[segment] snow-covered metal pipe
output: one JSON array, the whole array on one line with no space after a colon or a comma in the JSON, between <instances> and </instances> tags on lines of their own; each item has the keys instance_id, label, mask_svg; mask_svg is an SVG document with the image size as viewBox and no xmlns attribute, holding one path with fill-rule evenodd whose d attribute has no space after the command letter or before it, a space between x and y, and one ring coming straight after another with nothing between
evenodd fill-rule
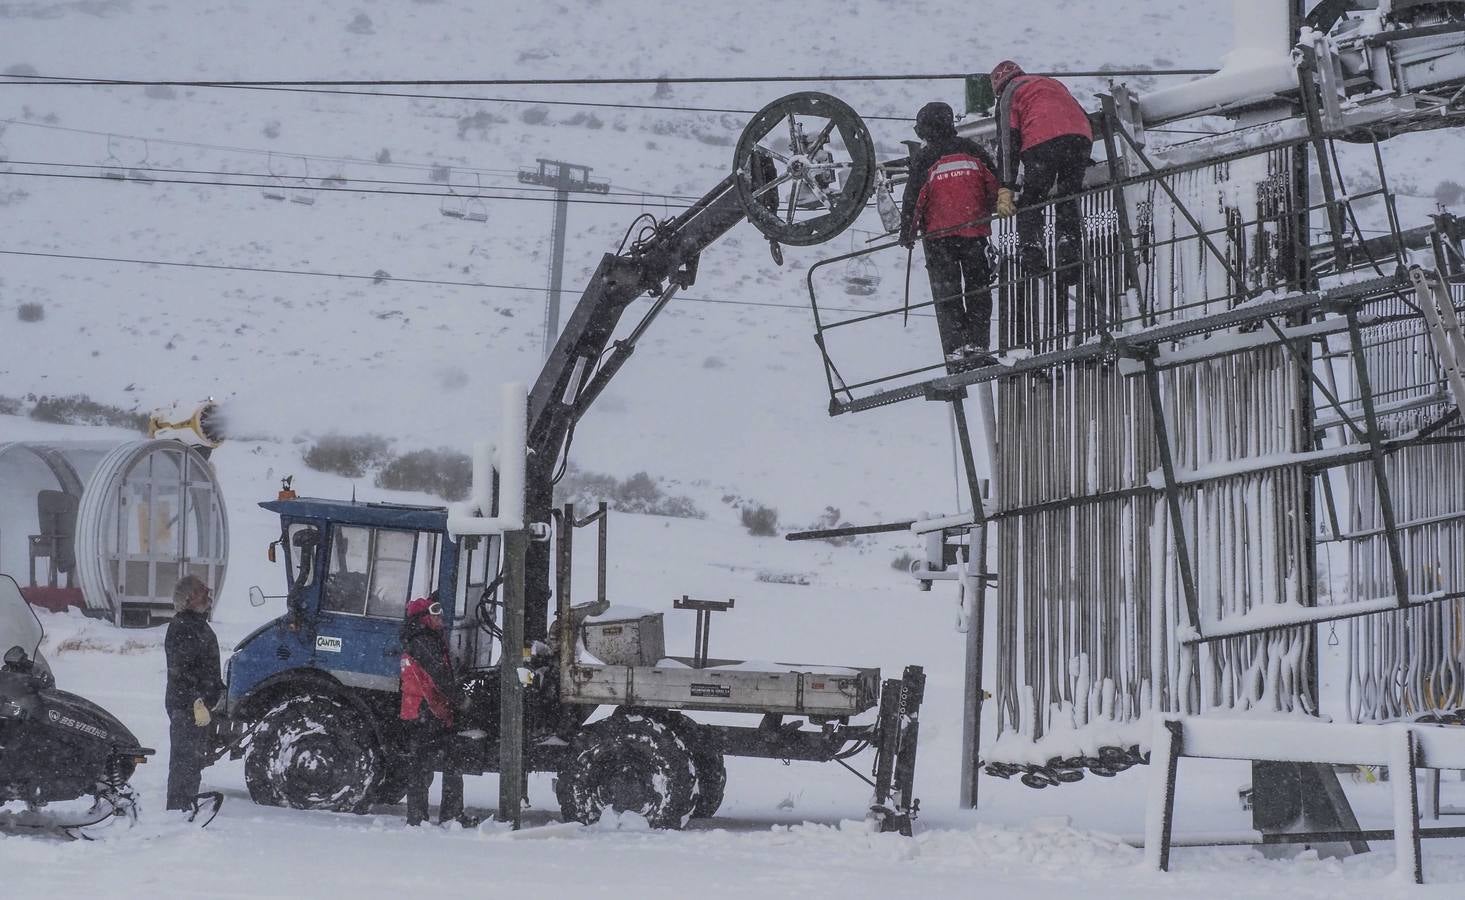
<instances>
[{"instance_id":1,"label":"snow-covered metal pipe","mask_svg":"<svg viewBox=\"0 0 1465 900\"><path fill-rule=\"evenodd\" d=\"M1138 99L1138 106L1146 126L1207 112L1265 100L1275 95L1297 90L1297 77L1291 55L1289 6L1276 0L1233 0L1234 47L1223 58L1221 70L1193 81L1148 93Z\"/></svg>"},{"instance_id":2,"label":"snow-covered metal pipe","mask_svg":"<svg viewBox=\"0 0 1465 900\"><path fill-rule=\"evenodd\" d=\"M447 525L449 533L456 537L462 535L492 535L524 529L527 456L527 388L521 383L505 383L501 393L502 420L497 443L482 442L475 445L472 468L472 485L468 502L450 505ZM486 515L493 507L493 474L498 473L498 515Z\"/></svg>"}]
</instances>

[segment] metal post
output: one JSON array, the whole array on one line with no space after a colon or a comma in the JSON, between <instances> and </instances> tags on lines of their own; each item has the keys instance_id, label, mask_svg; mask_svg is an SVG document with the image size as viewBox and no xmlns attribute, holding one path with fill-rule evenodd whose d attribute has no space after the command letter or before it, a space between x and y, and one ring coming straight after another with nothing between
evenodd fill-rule
<instances>
[{"instance_id":1,"label":"metal post","mask_svg":"<svg viewBox=\"0 0 1465 900\"><path fill-rule=\"evenodd\" d=\"M1346 313L1350 342L1359 391L1359 398L1362 403L1372 466L1390 563L1394 580L1396 601L1400 609L1408 606L1407 574L1401 549L1385 462L1385 455L1379 428L1361 333L1356 310L1350 307Z\"/></svg>"},{"instance_id":2,"label":"metal post","mask_svg":"<svg viewBox=\"0 0 1465 900\"><path fill-rule=\"evenodd\" d=\"M525 614L525 576L524 559L528 536L526 531L514 531L504 534L505 601L500 676L501 703L499 737L499 820L509 822L516 831L521 826L524 791L523 687L519 679L519 670L522 666Z\"/></svg>"},{"instance_id":3,"label":"metal post","mask_svg":"<svg viewBox=\"0 0 1465 900\"><path fill-rule=\"evenodd\" d=\"M1176 480L1168 427L1161 390L1160 375L1151 353L1144 358L1145 378L1150 402L1154 437L1162 470L1177 564L1190 624L1198 635L1202 633L1198 597L1180 501L1179 486Z\"/></svg>"},{"instance_id":4,"label":"metal post","mask_svg":"<svg viewBox=\"0 0 1465 900\"><path fill-rule=\"evenodd\" d=\"M958 396L950 401L953 412L971 500L974 524L982 526L987 522L981 495L980 483L975 468L970 437L962 399Z\"/></svg>"},{"instance_id":5,"label":"metal post","mask_svg":"<svg viewBox=\"0 0 1465 900\"><path fill-rule=\"evenodd\" d=\"M959 804L964 808L978 808L979 778L981 770L980 745L982 705L984 701L984 652L985 598L987 587L987 524L978 529L979 538L969 546L967 589L973 597L972 611L966 637L965 688L964 697L961 772ZM976 573L975 579L969 574L974 566Z\"/></svg>"},{"instance_id":6,"label":"metal post","mask_svg":"<svg viewBox=\"0 0 1465 900\"><path fill-rule=\"evenodd\" d=\"M542 354L547 357L558 335L560 304L563 274L563 266L567 227L568 189L562 188L556 191L551 237L549 284L543 338Z\"/></svg>"}]
</instances>

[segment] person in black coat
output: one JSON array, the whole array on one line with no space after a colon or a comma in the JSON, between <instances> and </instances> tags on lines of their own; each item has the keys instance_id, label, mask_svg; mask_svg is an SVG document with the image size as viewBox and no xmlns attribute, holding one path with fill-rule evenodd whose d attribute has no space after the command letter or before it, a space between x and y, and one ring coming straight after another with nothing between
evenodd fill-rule
<instances>
[{"instance_id":1,"label":"person in black coat","mask_svg":"<svg viewBox=\"0 0 1465 900\"><path fill-rule=\"evenodd\" d=\"M950 105L936 101L923 106L916 116L915 133L925 143L911 154L903 203L899 244L910 249L921 235L943 349L948 363L963 367L990 364L991 274L987 256L990 231L989 217L1013 215L1014 207L1011 191L997 184L994 161L982 145L958 135Z\"/></svg>"},{"instance_id":2,"label":"person in black coat","mask_svg":"<svg viewBox=\"0 0 1465 900\"><path fill-rule=\"evenodd\" d=\"M428 818L428 790L435 770L442 770L442 792L439 813L439 825L455 821L465 827L477 826L478 818L464 812L464 784L462 770L453 746L455 715L463 700L443 629L443 609L435 595L412 600L406 607L406 619L402 631L400 720L407 737L409 773L407 795L407 824L416 826Z\"/></svg>"},{"instance_id":3,"label":"person in black coat","mask_svg":"<svg viewBox=\"0 0 1465 900\"><path fill-rule=\"evenodd\" d=\"M184 576L174 588L175 615L168 627L165 638L167 670L165 705L170 724L170 750L166 809L193 811L198 793L207 750L208 726L211 721L211 711L221 699L225 686L221 677L218 641L206 617L212 605L212 596L207 584L195 576Z\"/></svg>"}]
</instances>

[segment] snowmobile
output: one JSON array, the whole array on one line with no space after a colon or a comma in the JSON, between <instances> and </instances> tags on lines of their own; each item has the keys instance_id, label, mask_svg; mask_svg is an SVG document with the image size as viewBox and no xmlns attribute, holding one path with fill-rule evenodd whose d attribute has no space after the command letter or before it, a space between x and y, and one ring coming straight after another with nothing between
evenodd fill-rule
<instances>
[{"instance_id":1,"label":"snowmobile","mask_svg":"<svg viewBox=\"0 0 1465 900\"><path fill-rule=\"evenodd\" d=\"M0 804L20 800L34 810L48 803L75 800L89 795L95 800L91 809L77 818L81 821L34 824L18 819L5 824L59 831L73 837L86 837L84 829L118 818L136 820L136 797L128 782L138 764L146 762L154 750L142 746L126 726L96 703L57 688L49 666L38 650L44 634L41 623L11 577L0 574L0 649L4 650L0 676Z\"/></svg>"}]
</instances>

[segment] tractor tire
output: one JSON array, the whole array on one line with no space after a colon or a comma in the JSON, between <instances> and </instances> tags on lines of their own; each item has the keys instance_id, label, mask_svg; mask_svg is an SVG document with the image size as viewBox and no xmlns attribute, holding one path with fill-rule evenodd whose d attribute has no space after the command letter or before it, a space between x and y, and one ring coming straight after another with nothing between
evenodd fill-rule
<instances>
[{"instance_id":1,"label":"tractor tire","mask_svg":"<svg viewBox=\"0 0 1465 900\"><path fill-rule=\"evenodd\" d=\"M655 715L669 725L690 751L696 773L698 797L693 809L692 818L709 818L715 815L724 798L727 776L724 758L717 733L710 728L700 725L683 713L672 711L661 711Z\"/></svg>"},{"instance_id":2,"label":"tractor tire","mask_svg":"<svg viewBox=\"0 0 1465 900\"><path fill-rule=\"evenodd\" d=\"M246 783L254 803L300 809L365 812L374 799L373 788L382 782L384 760L372 728L360 712L329 696L305 693L278 702L262 716L245 759Z\"/></svg>"},{"instance_id":3,"label":"tractor tire","mask_svg":"<svg viewBox=\"0 0 1465 900\"><path fill-rule=\"evenodd\" d=\"M595 824L606 811L635 813L644 817L654 829L681 829L689 819L697 802L697 775L690 750L667 723L643 714L619 712L584 729L576 736L571 749L571 761L556 780L556 790L564 820Z\"/></svg>"}]
</instances>

